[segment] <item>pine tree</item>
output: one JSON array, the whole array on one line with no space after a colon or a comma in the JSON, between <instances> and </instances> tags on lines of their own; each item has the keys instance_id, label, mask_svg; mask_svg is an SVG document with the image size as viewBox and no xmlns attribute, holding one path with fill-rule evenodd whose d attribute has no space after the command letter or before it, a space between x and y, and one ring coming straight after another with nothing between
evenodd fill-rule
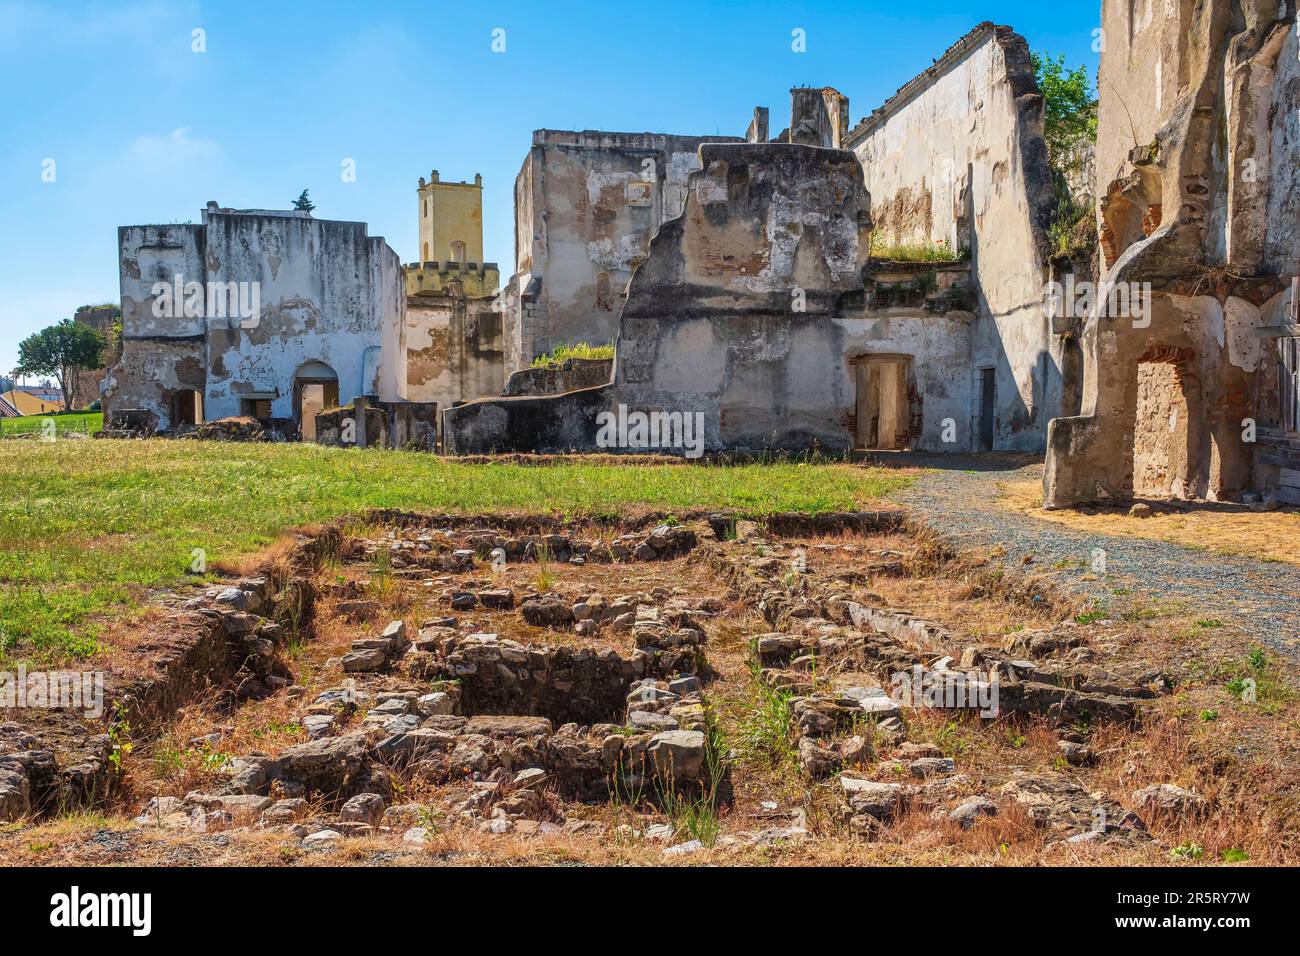
<instances>
[{"instance_id":1,"label":"pine tree","mask_svg":"<svg viewBox=\"0 0 1300 956\"><path fill-rule=\"evenodd\" d=\"M298 198L294 201L293 208L299 211L305 211L310 212L315 208L315 204L311 202L308 196L308 190L304 189Z\"/></svg>"}]
</instances>

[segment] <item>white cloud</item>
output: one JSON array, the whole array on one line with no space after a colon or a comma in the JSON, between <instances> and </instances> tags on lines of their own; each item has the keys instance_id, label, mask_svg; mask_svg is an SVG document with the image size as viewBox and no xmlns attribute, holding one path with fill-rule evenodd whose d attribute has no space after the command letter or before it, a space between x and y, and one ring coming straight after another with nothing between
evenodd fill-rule
<instances>
[{"instance_id":1,"label":"white cloud","mask_svg":"<svg viewBox=\"0 0 1300 956\"><path fill-rule=\"evenodd\" d=\"M190 127L180 127L164 135L151 134L138 137L129 144L125 159L133 171L148 174L191 171L194 167L209 164L220 158L222 152L220 146L212 139L192 136Z\"/></svg>"}]
</instances>

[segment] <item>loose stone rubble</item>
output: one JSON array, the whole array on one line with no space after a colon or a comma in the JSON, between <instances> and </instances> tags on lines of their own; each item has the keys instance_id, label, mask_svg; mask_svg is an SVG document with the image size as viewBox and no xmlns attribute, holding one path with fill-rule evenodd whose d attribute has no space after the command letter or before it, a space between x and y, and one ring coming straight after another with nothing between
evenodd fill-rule
<instances>
[{"instance_id":1,"label":"loose stone rubble","mask_svg":"<svg viewBox=\"0 0 1300 956\"><path fill-rule=\"evenodd\" d=\"M1090 791L1077 776L1097 762L1090 734L1104 723L1139 724L1145 706L1169 691L1169 681L1156 670L1105 663L1091 625L1063 624L1017 631L1000 644L973 641L949 627L885 603L868 589L873 577L907 578L918 555L873 546L872 534L899 534L894 517L772 518L763 526L718 515L615 529L392 516L367 537L331 541L345 573L318 574L309 562L296 578L249 577L173 600L170 613L218 637L224 705L235 713L249 702L283 694L298 730L286 745L234 753L203 786L159 792L130 811L140 827L196 833L258 829L318 848L355 837L388 835L415 850L452 826L503 834L659 842L671 858L729 846L777 845L811 838L806 807L763 806L754 821L700 841L670 821L675 807L706 805L724 816L734 811L736 745L721 732L716 692L723 675L710 659L718 633L743 617L753 682L786 702L795 765L808 801L828 800L835 810L818 818L840 839L885 840L901 819L919 814L939 833L958 833L1026 815L1048 840L1136 846L1150 839L1144 819L1198 819L1210 810L1203 796L1171 784L1144 787L1122 798ZM32 728L0 725L0 818L20 820L81 790L82 805L111 803L112 733L102 733L62 752ZM917 709L1036 721L1055 733L1061 756L1053 772L973 773L961 752L946 751L913 729ZM293 628L320 614L348 636L307 682L284 650ZM624 805L656 822L610 826L596 810ZM225 723L190 741L208 752L229 752ZM638 587L610 588L609 567L637 569ZM179 677L156 699L182 701ZM563 561L570 569L562 582L543 580ZM596 587L584 583L599 567L607 569ZM421 599L396 603L394 587ZM850 537L817 538L838 527Z\"/></svg>"}]
</instances>

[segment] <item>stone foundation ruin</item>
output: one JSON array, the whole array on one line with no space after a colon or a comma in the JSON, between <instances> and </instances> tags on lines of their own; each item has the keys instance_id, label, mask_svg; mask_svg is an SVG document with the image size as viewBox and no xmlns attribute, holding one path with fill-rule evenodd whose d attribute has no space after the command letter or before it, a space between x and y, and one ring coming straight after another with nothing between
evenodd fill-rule
<instances>
[{"instance_id":1,"label":"stone foundation ruin","mask_svg":"<svg viewBox=\"0 0 1300 956\"><path fill-rule=\"evenodd\" d=\"M979 786L932 743L912 738L911 714L934 708L975 722L973 733L1010 719L1040 722L1059 736L1063 760L1086 766L1092 727L1139 724L1145 706L1169 691L1158 670L1108 665L1095 647L1103 627L1050 618L999 643L981 641L887 603L870 592L871 583L945 571L970 580L961 558L928 541L897 512L772 516L761 524L728 514L653 515L616 525L523 516L436 516L376 511L358 537L331 530L301 540L275 571L164 599L158 640L136 651L154 662L155 678L110 683L110 707L99 723L65 713L0 728L0 806L9 820L75 807L119 808L115 760L128 722L139 746L207 688L219 688L213 733L189 745L227 753L200 789L162 790L128 810L139 827L191 832L260 831L313 843L389 832L424 841L431 807L449 815L444 825L491 834L567 833L574 839L626 839L599 821L602 806L666 815L687 804L727 813L739 781L718 705L750 680L749 693L784 695L799 777L812 795L832 779L837 834L867 840L885 839L895 821L918 811L965 829L1024 803L1050 840L1085 839L1126 846L1148 838L1139 815L1059 774L1015 775ZM228 754L224 740L253 701L286 701L295 726L285 744ZM988 579L972 601L1005 600L1043 609L1058 600L1037 582ZM803 841L807 826L796 813L759 832L726 836L732 841ZM321 639L335 642L306 670L283 652L291 640L309 649ZM641 584L621 592L605 588L630 574ZM1107 827L1096 830L1093 810L1108 807ZM738 651L731 621L745 621Z\"/></svg>"}]
</instances>

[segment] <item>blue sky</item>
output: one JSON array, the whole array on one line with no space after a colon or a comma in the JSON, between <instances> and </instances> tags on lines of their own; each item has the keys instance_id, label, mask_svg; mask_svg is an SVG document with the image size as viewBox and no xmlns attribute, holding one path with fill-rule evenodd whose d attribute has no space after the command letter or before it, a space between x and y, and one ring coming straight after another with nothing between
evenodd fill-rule
<instances>
[{"instance_id":1,"label":"blue sky","mask_svg":"<svg viewBox=\"0 0 1300 956\"><path fill-rule=\"evenodd\" d=\"M982 19L1008 24L1026 36L1031 46L1096 70L1091 34L1099 22L1099 0L1051 4L1021 0L927 0L926 4L863 0L809 3L660 1L642 4L567 2L244 2L0 2L0 371L14 367L19 339L86 304L117 300L116 226L129 224L197 221L206 200L236 207L287 208L303 188L310 188L318 217L365 221L408 262L417 252L415 181L434 167L448 180L484 176L486 256L509 274L513 260L513 181L537 127L742 135L755 105L771 108L773 133L786 125L790 86L832 85L849 96L855 123ZM806 30L807 52L791 51L791 31ZM492 52L492 30L505 29L505 53ZM206 53L191 51L195 28L206 31ZM356 161L356 183L341 181L345 159ZM41 180L48 159L55 160L53 183Z\"/></svg>"}]
</instances>

